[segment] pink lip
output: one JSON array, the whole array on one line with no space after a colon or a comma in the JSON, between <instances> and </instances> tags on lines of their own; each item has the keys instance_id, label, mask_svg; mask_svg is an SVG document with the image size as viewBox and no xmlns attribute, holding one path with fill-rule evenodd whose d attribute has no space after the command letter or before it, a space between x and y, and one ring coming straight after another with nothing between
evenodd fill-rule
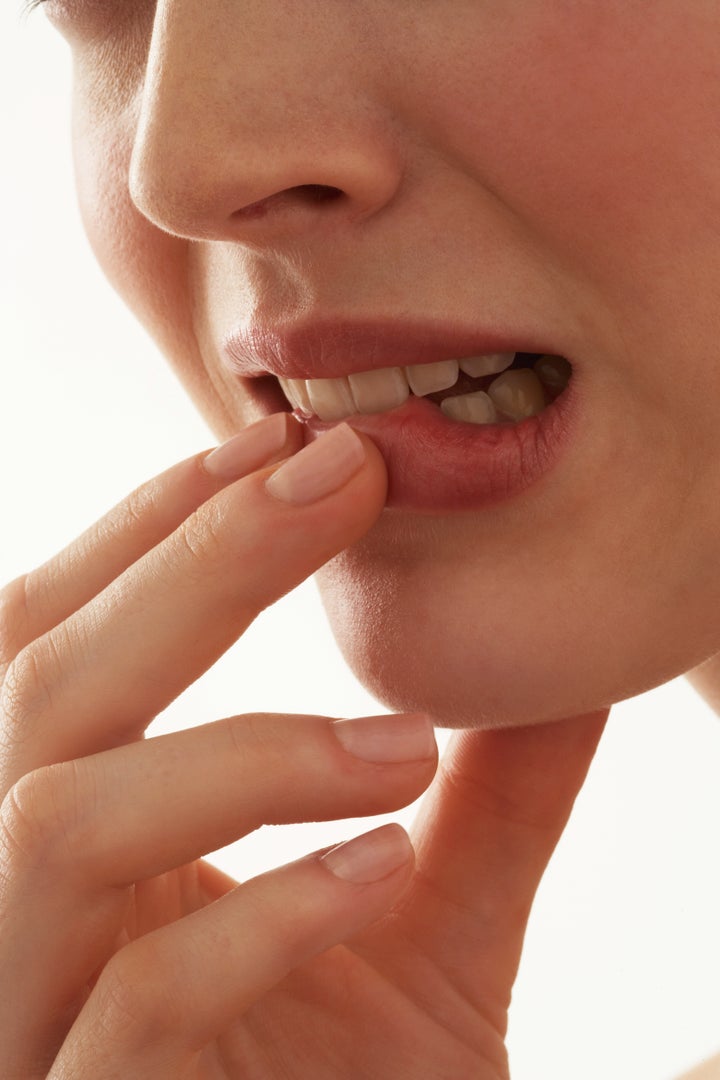
<instances>
[{"instance_id":1,"label":"pink lip","mask_svg":"<svg viewBox=\"0 0 720 1080\"><path fill-rule=\"evenodd\" d=\"M347 424L371 437L383 454L389 473L388 508L430 513L480 509L516 496L536 482L553 467L571 439L577 416L577 396L572 379L566 390L537 416L513 424L493 425L473 425L451 421L431 402L411 396L403 406L390 412L368 416L353 415L345 420ZM309 441L335 425L312 418L306 421Z\"/></svg>"},{"instance_id":2,"label":"pink lip","mask_svg":"<svg viewBox=\"0 0 720 1080\"><path fill-rule=\"evenodd\" d=\"M434 321L402 321L395 319L375 321L326 320L321 321L269 326L254 324L232 332L225 339L223 350L226 362L233 372L246 378L270 374L285 378L322 378L339 377L357 372L396 366L405 366L508 351L556 352L549 342L516 333L465 328Z\"/></svg>"},{"instance_id":3,"label":"pink lip","mask_svg":"<svg viewBox=\"0 0 720 1080\"><path fill-rule=\"evenodd\" d=\"M382 414L350 416L345 422L371 437L383 454L389 473L388 508L430 513L478 510L519 495L551 470L570 444L577 427L580 405L574 375L565 391L538 415L516 423L482 426L449 421L434 403L413 396L401 407ZM438 323L387 321L383 322L318 322L268 328L256 325L231 334L225 341L225 359L232 372L250 380L269 373L286 378L330 378L373 369L511 351L559 353L556 347L535 337L510 333L471 331ZM269 413L289 406L278 385L258 384L257 404ZM308 442L335 424L304 418Z\"/></svg>"}]
</instances>

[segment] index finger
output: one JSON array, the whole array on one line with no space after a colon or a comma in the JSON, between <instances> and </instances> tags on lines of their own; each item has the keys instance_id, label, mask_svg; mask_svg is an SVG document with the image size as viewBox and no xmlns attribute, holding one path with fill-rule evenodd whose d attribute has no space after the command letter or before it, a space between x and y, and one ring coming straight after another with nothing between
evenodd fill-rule
<instances>
[{"instance_id":1,"label":"index finger","mask_svg":"<svg viewBox=\"0 0 720 1080\"><path fill-rule=\"evenodd\" d=\"M174 465L139 487L63 549L38 568L17 578L4 589L0 603L0 675L14 655L33 640L48 631L90 600L132 564L176 529L200 505L228 483L296 452L302 445L302 430L289 413L279 413L249 426L219 451L227 456L227 449L232 451L234 468L231 475L212 473L202 466L208 453L200 453Z\"/></svg>"},{"instance_id":2,"label":"index finger","mask_svg":"<svg viewBox=\"0 0 720 1080\"><path fill-rule=\"evenodd\" d=\"M263 470L232 484L204 503L173 533L133 565L89 603L21 652L8 670L4 689L10 724L16 733L15 777L43 765L78 757L138 737L153 717L215 662L261 611L366 532L384 507L387 476L382 456L371 441L341 424L275 469Z\"/></svg>"}]
</instances>

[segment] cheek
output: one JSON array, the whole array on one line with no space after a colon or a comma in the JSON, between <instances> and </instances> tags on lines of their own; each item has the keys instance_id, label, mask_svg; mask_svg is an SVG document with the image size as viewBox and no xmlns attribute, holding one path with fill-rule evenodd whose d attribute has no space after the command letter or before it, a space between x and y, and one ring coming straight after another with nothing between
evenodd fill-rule
<instances>
[{"instance_id":1,"label":"cheek","mask_svg":"<svg viewBox=\"0 0 720 1080\"><path fill-rule=\"evenodd\" d=\"M254 419L251 405L238 383L228 384L219 373L215 346L202 331L202 311L197 311L202 282L202 257L193 244L164 233L149 222L136 208L129 195L128 178L135 126L130 117L121 114L110 119L95 116L80 92L76 92L73 133L76 179L81 216L92 250L110 283L153 338L211 428L221 440L235 433L241 423Z\"/></svg>"},{"instance_id":2,"label":"cheek","mask_svg":"<svg viewBox=\"0 0 720 1080\"><path fill-rule=\"evenodd\" d=\"M699 251L710 253L720 202L720 154L708 151L717 145L717 117L720 113L720 17L716 4L699 1L691 8L675 0L657 0L650 20L643 8L619 0L547 0L488 18L484 33L478 25L476 41L483 41L480 60L469 36L453 41L454 68L429 115L433 138L442 140L453 157L462 161L535 240L546 261L552 251L561 266L625 300L628 287L641 303L650 270L677 272L678 261Z\"/></svg>"},{"instance_id":3,"label":"cheek","mask_svg":"<svg viewBox=\"0 0 720 1080\"><path fill-rule=\"evenodd\" d=\"M124 130L120 121L100 125L78 99L77 94L73 125L73 139L77 189L83 224L94 253L109 281L170 357L178 353L178 345L187 340L190 328L186 313L189 309L187 284L185 243L161 233L140 214L130 200L127 180L132 146L132 132Z\"/></svg>"}]
</instances>

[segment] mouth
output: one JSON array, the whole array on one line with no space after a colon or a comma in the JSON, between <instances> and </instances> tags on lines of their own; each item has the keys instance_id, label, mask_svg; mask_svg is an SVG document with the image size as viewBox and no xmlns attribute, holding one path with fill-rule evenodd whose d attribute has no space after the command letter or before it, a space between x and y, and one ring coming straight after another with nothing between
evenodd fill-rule
<instances>
[{"instance_id":1,"label":"mouth","mask_svg":"<svg viewBox=\"0 0 720 1080\"><path fill-rule=\"evenodd\" d=\"M569 359L555 353L514 350L506 334L468 331L426 324L326 322L287 328L248 327L228 338L226 357L230 370L240 377L260 412L290 411L304 424L307 443L342 421L372 438L385 458L389 480L387 508L432 514L483 510L521 495L542 480L549 484L551 472L582 427L579 373Z\"/></svg>"},{"instance_id":2,"label":"mouth","mask_svg":"<svg viewBox=\"0 0 720 1080\"><path fill-rule=\"evenodd\" d=\"M314 417L323 422L341 421L353 416L382 414L404 406L411 394L438 406L445 417L453 421L478 425L514 423L539 414L567 388L572 374L572 366L564 357L534 353L517 352L494 354L404 367L396 367L360 372L339 378L315 379L277 379L286 399L302 420Z\"/></svg>"}]
</instances>

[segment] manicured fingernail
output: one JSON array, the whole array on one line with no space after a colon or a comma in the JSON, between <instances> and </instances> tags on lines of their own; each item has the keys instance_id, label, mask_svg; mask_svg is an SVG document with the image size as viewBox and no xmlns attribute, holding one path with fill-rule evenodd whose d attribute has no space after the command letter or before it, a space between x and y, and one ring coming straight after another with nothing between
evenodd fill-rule
<instances>
[{"instance_id":1,"label":"manicured fingernail","mask_svg":"<svg viewBox=\"0 0 720 1080\"><path fill-rule=\"evenodd\" d=\"M278 413L251 425L209 453L202 461L203 467L214 477L227 480L238 479L260 468L284 448L288 437L288 426L291 421L290 413Z\"/></svg>"},{"instance_id":2,"label":"manicured fingernail","mask_svg":"<svg viewBox=\"0 0 720 1080\"><path fill-rule=\"evenodd\" d=\"M413 855L413 849L406 831L399 825L392 823L345 842L325 853L320 860L337 877L353 883L366 884L380 880L408 862Z\"/></svg>"},{"instance_id":3,"label":"manicured fingernail","mask_svg":"<svg viewBox=\"0 0 720 1080\"><path fill-rule=\"evenodd\" d=\"M279 500L299 505L315 502L339 489L357 473L366 459L365 450L361 440L347 424L340 424L306 446L274 472L266 482L267 491Z\"/></svg>"},{"instance_id":4,"label":"manicured fingernail","mask_svg":"<svg viewBox=\"0 0 720 1080\"><path fill-rule=\"evenodd\" d=\"M424 760L434 755L436 747L433 724L427 716L420 714L404 714L336 720L331 726L344 749L362 760L378 763L397 763Z\"/></svg>"}]
</instances>

